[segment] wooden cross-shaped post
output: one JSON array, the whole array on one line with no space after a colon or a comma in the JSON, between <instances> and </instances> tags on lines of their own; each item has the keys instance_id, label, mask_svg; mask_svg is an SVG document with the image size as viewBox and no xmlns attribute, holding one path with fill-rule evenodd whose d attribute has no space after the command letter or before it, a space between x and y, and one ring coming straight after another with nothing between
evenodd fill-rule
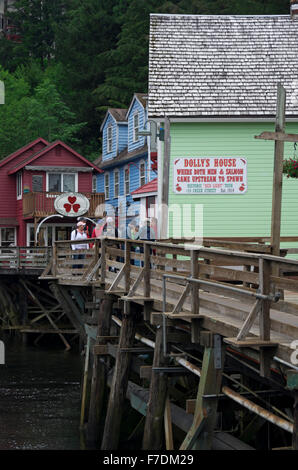
<instances>
[{"instance_id":1,"label":"wooden cross-shaped post","mask_svg":"<svg viewBox=\"0 0 298 470\"><path fill-rule=\"evenodd\" d=\"M272 199L271 235L272 254L278 256L280 255L280 243L281 221L282 186L284 149L284 142L298 142L298 134L287 134L284 132L285 126L286 93L284 88L281 84L278 84L276 113L275 132L264 132L260 135L255 137L256 139L271 140L275 140L274 163L273 188Z\"/></svg>"}]
</instances>

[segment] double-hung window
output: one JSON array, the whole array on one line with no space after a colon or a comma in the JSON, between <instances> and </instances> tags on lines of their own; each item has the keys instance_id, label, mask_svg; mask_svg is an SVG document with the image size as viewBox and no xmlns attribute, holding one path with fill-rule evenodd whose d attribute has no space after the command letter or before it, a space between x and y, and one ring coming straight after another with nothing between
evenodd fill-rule
<instances>
[{"instance_id":1,"label":"double-hung window","mask_svg":"<svg viewBox=\"0 0 298 470\"><path fill-rule=\"evenodd\" d=\"M130 189L129 172L129 166L126 166L124 169L124 181L125 195L129 195L130 193Z\"/></svg>"},{"instance_id":2,"label":"double-hung window","mask_svg":"<svg viewBox=\"0 0 298 470\"><path fill-rule=\"evenodd\" d=\"M48 176L48 192L76 192L77 188L77 174L73 173L49 173Z\"/></svg>"},{"instance_id":3,"label":"double-hung window","mask_svg":"<svg viewBox=\"0 0 298 470\"><path fill-rule=\"evenodd\" d=\"M112 125L109 125L107 129L107 153L111 153L112 151L113 142L112 133L112 129L113 131Z\"/></svg>"},{"instance_id":4,"label":"double-hung window","mask_svg":"<svg viewBox=\"0 0 298 470\"><path fill-rule=\"evenodd\" d=\"M135 113L133 116L133 142L137 142L139 137L138 138L139 124L139 113Z\"/></svg>"},{"instance_id":5,"label":"double-hung window","mask_svg":"<svg viewBox=\"0 0 298 470\"><path fill-rule=\"evenodd\" d=\"M17 198L18 200L22 198L22 173L20 172L18 172L16 178L16 192Z\"/></svg>"},{"instance_id":6,"label":"double-hung window","mask_svg":"<svg viewBox=\"0 0 298 470\"><path fill-rule=\"evenodd\" d=\"M140 176L140 186L142 186L146 183L145 168L145 162L143 161L141 161L139 166Z\"/></svg>"}]
</instances>

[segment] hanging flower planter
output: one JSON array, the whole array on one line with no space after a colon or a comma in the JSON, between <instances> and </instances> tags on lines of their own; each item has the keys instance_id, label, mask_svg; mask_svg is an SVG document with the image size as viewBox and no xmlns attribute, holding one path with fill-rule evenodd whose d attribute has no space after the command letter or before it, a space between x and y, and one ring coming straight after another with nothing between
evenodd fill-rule
<instances>
[{"instance_id":1,"label":"hanging flower planter","mask_svg":"<svg viewBox=\"0 0 298 470\"><path fill-rule=\"evenodd\" d=\"M287 175L287 178L298 178L298 160L295 158L291 158L283 160L283 173Z\"/></svg>"}]
</instances>

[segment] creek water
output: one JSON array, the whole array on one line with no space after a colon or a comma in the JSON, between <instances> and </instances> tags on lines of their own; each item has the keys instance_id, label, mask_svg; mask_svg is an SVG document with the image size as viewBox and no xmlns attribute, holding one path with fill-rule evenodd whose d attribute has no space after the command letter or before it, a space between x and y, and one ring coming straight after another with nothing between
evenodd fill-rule
<instances>
[{"instance_id":1,"label":"creek water","mask_svg":"<svg viewBox=\"0 0 298 470\"><path fill-rule=\"evenodd\" d=\"M50 347L37 347L21 344L19 340L4 339L5 347L5 365L0 365L0 450L81 450L84 446L79 432L81 381L83 366L83 357L77 352L68 352Z\"/></svg>"}]
</instances>

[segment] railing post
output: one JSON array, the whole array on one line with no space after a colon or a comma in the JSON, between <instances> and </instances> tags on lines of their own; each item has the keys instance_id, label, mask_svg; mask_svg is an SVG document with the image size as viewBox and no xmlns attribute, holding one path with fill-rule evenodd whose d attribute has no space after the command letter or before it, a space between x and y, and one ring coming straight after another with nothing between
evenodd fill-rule
<instances>
[{"instance_id":1,"label":"railing post","mask_svg":"<svg viewBox=\"0 0 298 470\"><path fill-rule=\"evenodd\" d=\"M57 247L55 243L54 242L53 251L53 259L52 268L53 276L56 277L57 273Z\"/></svg>"},{"instance_id":2,"label":"railing post","mask_svg":"<svg viewBox=\"0 0 298 470\"><path fill-rule=\"evenodd\" d=\"M21 263L20 262L20 247L16 247L16 269L19 270L20 268Z\"/></svg>"},{"instance_id":3,"label":"railing post","mask_svg":"<svg viewBox=\"0 0 298 470\"><path fill-rule=\"evenodd\" d=\"M101 284L105 284L106 270L106 241L103 237L101 240Z\"/></svg>"},{"instance_id":4,"label":"railing post","mask_svg":"<svg viewBox=\"0 0 298 470\"><path fill-rule=\"evenodd\" d=\"M149 299L151 291L150 286L150 244L145 242L144 242L143 246L144 256L144 297Z\"/></svg>"},{"instance_id":5,"label":"railing post","mask_svg":"<svg viewBox=\"0 0 298 470\"><path fill-rule=\"evenodd\" d=\"M199 316L199 285L196 283L191 283L191 309L193 314ZM191 266L191 277L195 279L199 279L199 262L198 264L199 250L190 250ZM199 342L200 328L199 318L197 319L192 319L191 328L191 341L194 343Z\"/></svg>"},{"instance_id":6,"label":"railing post","mask_svg":"<svg viewBox=\"0 0 298 470\"><path fill-rule=\"evenodd\" d=\"M199 314L199 287L197 283L192 283L191 288L191 299L192 313L195 314ZM197 280L199 276L199 272L198 255L199 254L198 250L190 250L191 266L191 277Z\"/></svg>"},{"instance_id":7,"label":"railing post","mask_svg":"<svg viewBox=\"0 0 298 470\"><path fill-rule=\"evenodd\" d=\"M129 241L130 240L126 240L124 245L125 249L125 292L128 293L130 288L130 273L131 269L129 268L131 267L130 260L131 262L130 257L131 245Z\"/></svg>"},{"instance_id":8,"label":"railing post","mask_svg":"<svg viewBox=\"0 0 298 470\"><path fill-rule=\"evenodd\" d=\"M268 299L262 300L262 305L260 313L259 325L260 333L260 340L270 341L270 305L271 301ZM261 294L269 296L270 292L270 283L271 265L269 261L261 257L259 260L259 289ZM270 373L270 364L272 355L268 349L261 348L260 353L260 372L261 376L268 377Z\"/></svg>"}]
</instances>

